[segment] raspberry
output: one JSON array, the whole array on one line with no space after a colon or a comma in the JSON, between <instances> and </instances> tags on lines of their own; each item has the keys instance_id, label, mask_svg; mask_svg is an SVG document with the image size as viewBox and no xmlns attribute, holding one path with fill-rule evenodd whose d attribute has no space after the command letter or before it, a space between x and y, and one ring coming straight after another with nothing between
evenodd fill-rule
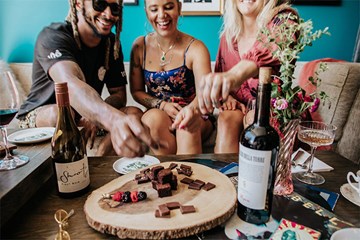
<instances>
[{"instance_id":1,"label":"raspberry","mask_svg":"<svg viewBox=\"0 0 360 240\"><path fill-rule=\"evenodd\" d=\"M138 200L138 192L136 191L131 192L131 196L130 194L132 202L137 202Z\"/></svg>"},{"instance_id":2,"label":"raspberry","mask_svg":"<svg viewBox=\"0 0 360 240\"><path fill-rule=\"evenodd\" d=\"M119 192L117 192L113 195L112 196L112 200L120 202L122 198L123 192L117 191Z\"/></svg>"}]
</instances>

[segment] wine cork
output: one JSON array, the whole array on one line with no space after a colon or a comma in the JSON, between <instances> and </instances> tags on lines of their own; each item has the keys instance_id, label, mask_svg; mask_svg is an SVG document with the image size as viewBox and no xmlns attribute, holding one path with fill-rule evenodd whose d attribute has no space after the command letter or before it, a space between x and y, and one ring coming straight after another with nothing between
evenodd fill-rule
<instances>
[{"instance_id":1,"label":"wine cork","mask_svg":"<svg viewBox=\"0 0 360 240\"><path fill-rule=\"evenodd\" d=\"M271 79L272 69L271 67L260 67L259 72L259 84L267 84L271 83Z\"/></svg>"}]
</instances>

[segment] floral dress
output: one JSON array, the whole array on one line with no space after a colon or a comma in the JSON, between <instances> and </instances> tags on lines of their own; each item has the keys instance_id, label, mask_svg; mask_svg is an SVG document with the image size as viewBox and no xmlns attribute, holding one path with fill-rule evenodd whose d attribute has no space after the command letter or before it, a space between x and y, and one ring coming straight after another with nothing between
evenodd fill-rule
<instances>
[{"instance_id":1,"label":"floral dress","mask_svg":"<svg viewBox=\"0 0 360 240\"><path fill-rule=\"evenodd\" d=\"M187 105L194 99L196 94L195 83L195 79L193 71L186 66L186 54L190 45L196 39L192 39L186 49L184 55L184 60L183 65L177 68L171 70L165 71L149 71L145 69L143 71L145 83L147 87L147 91L150 95L168 102L174 102L178 103L183 106ZM146 57L146 51L145 49L144 58L144 64Z\"/></svg>"}]
</instances>

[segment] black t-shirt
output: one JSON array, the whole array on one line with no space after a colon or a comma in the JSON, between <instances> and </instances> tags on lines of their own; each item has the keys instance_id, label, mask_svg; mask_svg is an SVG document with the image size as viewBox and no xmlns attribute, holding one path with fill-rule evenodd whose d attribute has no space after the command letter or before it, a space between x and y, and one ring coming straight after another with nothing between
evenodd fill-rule
<instances>
[{"instance_id":1,"label":"black t-shirt","mask_svg":"<svg viewBox=\"0 0 360 240\"><path fill-rule=\"evenodd\" d=\"M56 103L55 96L54 83L48 73L49 68L57 62L66 60L73 61L79 65L86 79L86 83L95 89L100 96L105 83L108 88L123 86L127 84L126 75L123 62L123 53L120 45L119 58L114 61L113 46L115 40L113 32L106 38L102 39L100 44L96 47L90 48L82 44L82 49L79 49L74 38L71 24L67 22L65 23L54 23L49 26L44 28L40 33L36 42L34 56L32 77L33 81L31 89L27 99L21 107L18 114L18 118L20 118L36 108L44 105ZM109 59L109 69L105 72L106 41L109 37L111 41Z\"/></svg>"}]
</instances>

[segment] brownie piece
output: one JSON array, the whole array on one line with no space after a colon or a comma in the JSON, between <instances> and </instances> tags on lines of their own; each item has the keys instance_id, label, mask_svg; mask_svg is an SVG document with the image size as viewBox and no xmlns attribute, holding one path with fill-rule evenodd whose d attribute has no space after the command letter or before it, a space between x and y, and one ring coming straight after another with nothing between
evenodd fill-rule
<instances>
[{"instance_id":1,"label":"brownie piece","mask_svg":"<svg viewBox=\"0 0 360 240\"><path fill-rule=\"evenodd\" d=\"M180 210L182 214L184 214L196 212L195 207L192 205L182 205L181 207L180 205Z\"/></svg>"},{"instance_id":2,"label":"brownie piece","mask_svg":"<svg viewBox=\"0 0 360 240\"><path fill-rule=\"evenodd\" d=\"M202 188L204 190L208 191L216 187L216 185L210 182L206 183Z\"/></svg>"},{"instance_id":3,"label":"brownie piece","mask_svg":"<svg viewBox=\"0 0 360 240\"><path fill-rule=\"evenodd\" d=\"M170 163L169 167L168 168L172 170L173 169L177 167L179 165L175 163Z\"/></svg>"},{"instance_id":4,"label":"brownie piece","mask_svg":"<svg viewBox=\"0 0 360 240\"><path fill-rule=\"evenodd\" d=\"M157 208L157 210L155 210L155 217L158 218L170 218L170 214L162 216L161 217L160 212Z\"/></svg>"},{"instance_id":5,"label":"brownie piece","mask_svg":"<svg viewBox=\"0 0 360 240\"><path fill-rule=\"evenodd\" d=\"M185 184L189 184L193 182L194 180L190 178L186 177L182 179L179 181Z\"/></svg>"},{"instance_id":6,"label":"brownie piece","mask_svg":"<svg viewBox=\"0 0 360 240\"><path fill-rule=\"evenodd\" d=\"M151 181L152 185L152 188L156 190L157 190L157 186L158 182L153 180Z\"/></svg>"},{"instance_id":7,"label":"brownie piece","mask_svg":"<svg viewBox=\"0 0 360 240\"><path fill-rule=\"evenodd\" d=\"M153 180L157 180L157 176L160 170L161 171L163 168L164 170L164 167L160 165L158 166L154 166L156 167L151 168L151 172L150 177L151 175L150 179Z\"/></svg>"},{"instance_id":8,"label":"brownie piece","mask_svg":"<svg viewBox=\"0 0 360 240\"><path fill-rule=\"evenodd\" d=\"M177 190L178 183L177 180L177 176L176 175L172 175L172 178L170 183L171 187L171 190Z\"/></svg>"},{"instance_id":9,"label":"brownie piece","mask_svg":"<svg viewBox=\"0 0 360 240\"><path fill-rule=\"evenodd\" d=\"M180 203L178 202L170 202L166 203L167 208L171 210L174 209L180 208Z\"/></svg>"},{"instance_id":10,"label":"brownie piece","mask_svg":"<svg viewBox=\"0 0 360 240\"><path fill-rule=\"evenodd\" d=\"M171 189L171 185L168 183L165 184L157 183L157 189L158 195L160 198L170 196L172 195Z\"/></svg>"},{"instance_id":11,"label":"brownie piece","mask_svg":"<svg viewBox=\"0 0 360 240\"><path fill-rule=\"evenodd\" d=\"M171 170L172 169L163 169L158 172L157 177L158 182L162 184L169 183L171 182L173 174Z\"/></svg>"}]
</instances>

